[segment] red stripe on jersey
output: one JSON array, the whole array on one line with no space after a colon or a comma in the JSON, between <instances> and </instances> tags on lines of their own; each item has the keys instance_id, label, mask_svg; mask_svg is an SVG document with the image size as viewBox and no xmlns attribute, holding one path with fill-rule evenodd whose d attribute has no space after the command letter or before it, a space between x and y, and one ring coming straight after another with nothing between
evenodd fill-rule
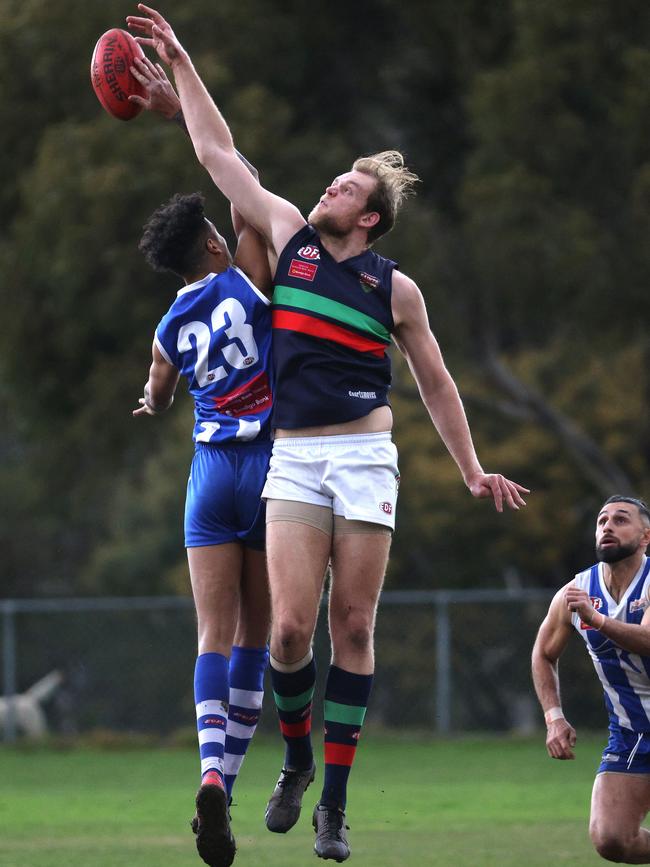
<instances>
[{"instance_id":1,"label":"red stripe on jersey","mask_svg":"<svg viewBox=\"0 0 650 867\"><path fill-rule=\"evenodd\" d=\"M311 715L308 718L297 723L286 723L280 720L280 728L283 735L289 737L302 737L308 735L311 730Z\"/></svg>"},{"instance_id":2,"label":"red stripe on jersey","mask_svg":"<svg viewBox=\"0 0 650 867\"><path fill-rule=\"evenodd\" d=\"M356 747L337 743L325 742L324 747L324 753L325 763L328 764L348 766L352 765L356 751Z\"/></svg>"},{"instance_id":3,"label":"red stripe on jersey","mask_svg":"<svg viewBox=\"0 0 650 867\"><path fill-rule=\"evenodd\" d=\"M324 339L330 340L361 352L383 357L386 349L386 345L360 336L341 327L307 315L278 309L274 309L272 316L273 328L295 331Z\"/></svg>"},{"instance_id":4,"label":"red stripe on jersey","mask_svg":"<svg viewBox=\"0 0 650 867\"><path fill-rule=\"evenodd\" d=\"M268 409L272 403L272 397L267 373L263 371L254 378L226 394L212 398L216 407L221 412L236 417L253 414L260 413Z\"/></svg>"}]
</instances>

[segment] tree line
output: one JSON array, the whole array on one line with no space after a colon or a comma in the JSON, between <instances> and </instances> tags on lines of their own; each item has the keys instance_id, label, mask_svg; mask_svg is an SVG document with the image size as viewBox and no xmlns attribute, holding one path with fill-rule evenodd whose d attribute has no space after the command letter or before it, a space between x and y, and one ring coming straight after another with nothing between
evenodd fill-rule
<instances>
[{"instance_id":1,"label":"tree line","mask_svg":"<svg viewBox=\"0 0 650 867\"><path fill-rule=\"evenodd\" d=\"M393 395L402 484L389 584L402 587L559 584L592 560L594 510L610 492L650 493L649 361L650 207L650 10L641 0L506 0L488 5L478 0L360 0L352 4L338 0L306 10L284 0L193 0L166 12L232 127L239 148L258 166L264 184L308 211L330 179L362 153L397 147L420 177L419 191L377 250L397 260L425 293L432 327L461 390L482 462L533 488L526 511L501 517L470 497L427 418L397 352ZM188 592L182 540L182 504L191 449L191 406L181 399L163 419L131 418L146 375L153 329L178 288L175 277L150 273L136 248L142 225L152 211L175 192L205 191L215 224L227 228L229 212L177 127L146 114L126 124L105 116L89 85L90 56L97 37L134 9L122 0L91 4L70 0L65 15L44 0L2 0L0 20L0 198L1 202L0 285L4 312L0 329L0 480L3 595Z\"/></svg>"}]
</instances>

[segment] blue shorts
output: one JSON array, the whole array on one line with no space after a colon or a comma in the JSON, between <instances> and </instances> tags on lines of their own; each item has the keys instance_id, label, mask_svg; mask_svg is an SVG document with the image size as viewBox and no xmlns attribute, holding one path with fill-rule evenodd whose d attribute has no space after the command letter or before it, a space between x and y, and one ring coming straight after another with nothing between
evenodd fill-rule
<instances>
[{"instance_id":1,"label":"blue shorts","mask_svg":"<svg viewBox=\"0 0 650 867\"><path fill-rule=\"evenodd\" d=\"M265 506L261 499L261 493L267 474L272 445L270 441L220 444L197 443L188 481L184 525L186 547L208 546L238 541L255 550L263 550L265 539Z\"/></svg>"},{"instance_id":2,"label":"blue shorts","mask_svg":"<svg viewBox=\"0 0 650 867\"><path fill-rule=\"evenodd\" d=\"M650 732L636 732L626 729L611 727L609 733L609 738L607 746L604 751L597 773L608 772L638 774L650 774Z\"/></svg>"}]
</instances>

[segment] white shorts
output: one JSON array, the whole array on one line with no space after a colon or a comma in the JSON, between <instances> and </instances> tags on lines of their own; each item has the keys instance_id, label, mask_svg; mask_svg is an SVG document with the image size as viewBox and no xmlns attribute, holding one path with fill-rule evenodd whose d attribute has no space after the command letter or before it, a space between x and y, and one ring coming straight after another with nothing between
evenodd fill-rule
<instances>
[{"instance_id":1,"label":"white shorts","mask_svg":"<svg viewBox=\"0 0 650 867\"><path fill-rule=\"evenodd\" d=\"M399 473L397 462L397 450L388 431L374 434L342 435L320 437L282 438L274 440L268 475L262 494L262 499L278 499L308 503L332 508L333 514L348 519L380 524L394 529Z\"/></svg>"}]
</instances>

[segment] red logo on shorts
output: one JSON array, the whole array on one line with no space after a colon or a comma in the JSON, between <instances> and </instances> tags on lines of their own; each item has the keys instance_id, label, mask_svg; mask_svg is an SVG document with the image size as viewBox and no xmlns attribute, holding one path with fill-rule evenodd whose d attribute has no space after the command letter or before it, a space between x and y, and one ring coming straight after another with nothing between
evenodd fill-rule
<instances>
[{"instance_id":1,"label":"red logo on shorts","mask_svg":"<svg viewBox=\"0 0 650 867\"><path fill-rule=\"evenodd\" d=\"M383 502L379 504L379 508L385 513L390 515L391 513L392 515L393 508L392 504L389 502Z\"/></svg>"},{"instance_id":2,"label":"red logo on shorts","mask_svg":"<svg viewBox=\"0 0 650 867\"><path fill-rule=\"evenodd\" d=\"M304 262L294 259L292 259L288 274L291 276L310 281L314 281L318 267L317 265L310 262Z\"/></svg>"}]
</instances>

